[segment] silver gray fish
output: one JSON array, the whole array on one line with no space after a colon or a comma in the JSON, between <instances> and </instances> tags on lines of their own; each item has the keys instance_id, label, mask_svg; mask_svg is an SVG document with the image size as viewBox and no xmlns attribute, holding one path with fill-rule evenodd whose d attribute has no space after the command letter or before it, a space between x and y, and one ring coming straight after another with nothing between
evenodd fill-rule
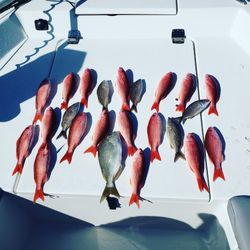
<instances>
[{"instance_id":1,"label":"silver gray fish","mask_svg":"<svg viewBox=\"0 0 250 250\"><path fill-rule=\"evenodd\" d=\"M63 116L61 124L62 128L62 130L59 135L58 135L56 139L60 138L62 135L66 140L67 138L67 133L66 135L67 130L71 125L74 118L75 118L79 111L81 106L80 103L81 102L78 102L73 104L69 107L68 107Z\"/></svg>"},{"instance_id":2,"label":"silver gray fish","mask_svg":"<svg viewBox=\"0 0 250 250\"><path fill-rule=\"evenodd\" d=\"M115 182L118 179L122 172L124 168L124 164L122 158L122 144L119 132L113 132L105 138L100 144L98 148L98 158L102 173L103 177L106 181L106 185L101 197L100 202L101 202L107 197L111 194L112 194L117 197L120 198L120 196L118 190L116 189Z\"/></svg>"},{"instance_id":3,"label":"silver gray fish","mask_svg":"<svg viewBox=\"0 0 250 250\"><path fill-rule=\"evenodd\" d=\"M185 161L185 156L181 150L181 149L183 145L184 135L184 131L181 124L178 122L176 118L168 118L167 125L167 134L171 148L175 150L175 154L174 161L175 162L180 158L184 159Z\"/></svg>"},{"instance_id":4,"label":"silver gray fish","mask_svg":"<svg viewBox=\"0 0 250 250\"><path fill-rule=\"evenodd\" d=\"M137 81L130 85L130 94L129 92L130 100L131 100L133 104L130 111L135 110L136 113L137 111L137 104L140 102L143 95L144 89L144 84L145 84L143 80L141 79L137 80Z\"/></svg>"},{"instance_id":5,"label":"silver gray fish","mask_svg":"<svg viewBox=\"0 0 250 250\"><path fill-rule=\"evenodd\" d=\"M111 101L112 96L114 91L113 89L113 85L111 81L109 80L103 80L99 85L97 89L97 96L99 101L103 107L103 109L104 109L108 110L108 106Z\"/></svg>"},{"instance_id":6,"label":"silver gray fish","mask_svg":"<svg viewBox=\"0 0 250 250\"><path fill-rule=\"evenodd\" d=\"M183 122L183 125L187 119L191 119L199 114L201 114L204 110L208 108L210 104L210 101L207 99L201 99L203 100L199 100L192 103L187 107L183 113L182 117L175 118L180 122Z\"/></svg>"}]
</instances>

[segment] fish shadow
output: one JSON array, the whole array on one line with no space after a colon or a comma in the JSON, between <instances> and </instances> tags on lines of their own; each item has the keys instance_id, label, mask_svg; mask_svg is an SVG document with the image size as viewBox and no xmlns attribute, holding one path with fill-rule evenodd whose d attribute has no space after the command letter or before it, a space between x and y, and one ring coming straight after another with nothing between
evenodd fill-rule
<instances>
[{"instance_id":1,"label":"fish shadow","mask_svg":"<svg viewBox=\"0 0 250 250\"><path fill-rule=\"evenodd\" d=\"M86 137L90 130L92 125L92 117L90 113L91 112L87 112L86 114L87 118L87 123L85 131L81 139L80 144L82 142L85 137Z\"/></svg>"},{"instance_id":2,"label":"fish shadow","mask_svg":"<svg viewBox=\"0 0 250 250\"><path fill-rule=\"evenodd\" d=\"M106 200L108 204L109 209L112 210L116 210L117 208L121 208L121 204L119 203L119 199L116 199L118 198L108 196L106 199Z\"/></svg>"},{"instance_id":3,"label":"fish shadow","mask_svg":"<svg viewBox=\"0 0 250 250\"><path fill-rule=\"evenodd\" d=\"M161 134L161 139L160 143L162 144L163 142L166 130L166 120L163 114L159 112L158 114L161 120L162 127L161 131L162 129Z\"/></svg>"},{"instance_id":4,"label":"fish shadow","mask_svg":"<svg viewBox=\"0 0 250 250\"><path fill-rule=\"evenodd\" d=\"M57 94L58 84L56 83L52 80L51 81L51 91L48 101L48 105L47 103L46 107L49 107L52 102L52 101L56 95Z\"/></svg>"},{"instance_id":5,"label":"fish shadow","mask_svg":"<svg viewBox=\"0 0 250 250\"><path fill-rule=\"evenodd\" d=\"M39 125L35 125L34 130L34 138L31 146L30 153L31 155L31 153L38 142L39 139L40 129Z\"/></svg>"},{"instance_id":6,"label":"fish shadow","mask_svg":"<svg viewBox=\"0 0 250 250\"><path fill-rule=\"evenodd\" d=\"M226 143L224 138L221 132L217 127L213 127L216 132L217 133L222 144L222 150L223 158L225 161L226 156L225 155Z\"/></svg>"},{"instance_id":7,"label":"fish shadow","mask_svg":"<svg viewBox=\"0 0 250 250\"><path fill-rule=\"evenodd\" d=\"M198 79L196 75L192 74L192 79L193 85L189 94L187 97L187 101L190 101L197 88L198 84Z\"/></svg>"},{"instance_id":8,"label":"fish shadow","mask_svg":"<svg viewBox=\"0 0 250 250\"><path fill-rule=\"evenodd\" d=\"M135 114L131 112L127 113L129 114L129 117L132 124L132 128L133 132L132 130L133 136L133 140L135 140L137 136L138 128L138 122L137 118Z\"/></svg>"},{"instance_id":9,"label":"fish shadow","mask_svg":"<svg viewBox=\"0 0 250 250\"><path fill-rule=\"evenodd\" d=\"M129 69L125 71L129 84L130 85L133 83L134 75L132 70L130 69Z\"/></svg>"},{"instance_id":10,"label":"fish shadow","mask_svg":"<svg viewBox=\"0 0 250 250\"><path fill-rule=\"evenodd\" d=\"M209 75L212 79L215 85L216 91L217 95L218 94L216 102L218 102L220 98L221 94L221 86L218 80L215 76L211 75Z\"/></svg>"},{"instance_id":11,"label":"fish shadow","mask_svg":"<svg viewBox=\"0 0 250 250\"><path fill-rule=\"evenodd\" d=\"M172 72L172 77L170 86L167 91L166 94L166 96L173 90L177 82L177 74L174 72Z\"/></svg>"},{"instance_id":12,"label":"fish shadow","mask_svg":"<svg viewBox=\"0 0 250 250\"><path fill-rule=\"evenodd\" d=\"M203 178L204 178L203 173L204 175L204 165L205 155L205 151L204 146L201 139L200 139L199 135L196 135L198 134L191 132L193 133L191 133L194 139L197 144L199 149L200 161L199 165L200 167L200 172Z\"/></svg>"},{"instance_id":13,"label":"fish shadow","mask_svg":"<svg viewBox=\"0 0 250 250\"><path fill-rule=\"evenodd\" d=\"M51 138L53 138L57 132L60 125L61 119L61 113L62 113L59 107L57 107L54 109L55 115L55 124L52 125L54 125L52 134Z\"/></svg>"},{"instance_id":14,"label":"fish shadow","mask_svg":"<svg viewBox=\"0 0 250 250\"><path fill-rule=\"evenodd\" d=\"M80 83L80 77L77 73L73 72L72 72L74 76L75 84L73 89L72 90L71 96L73 97L76 93L79 87Z\"/></svg>"},{"instance_id":15,"label":"fish shadow","mask_svg":"<svg viewBox=\"0 0 250 250\"><path fill-rule=\"evenodd\" d=\"M109 128L108 133L114 132L113 131L115 126L116 118L116 112L114 110L110 110L112 111L109 111L109 122L110 120L109 124Z\"/></svg>"},{"instance_id":16,"label":"fish shadow","mask_svg":"<svg viewBox=\"0 0 250 250\"><path fill-rule=\"evenodd\" d=\"M52 173L56 164L57 160L57 150L53 143L51 141L49 142L48 143L50 150L50 156L51 154L50 162L47 173L48 177L48 181L49 180Z\"/></svg>"},{"instance_id":17,"label":"fish shadow","mask_svg":"<svg viewBox=\"0 0 250 250\"><path fill-rule=\"evenodd\" d=\"M89 95L90 96L97 84L98 75L96 71L97 70L91 69L90 68L92 79L92 83Z\"/></svg>"}]
</instances>

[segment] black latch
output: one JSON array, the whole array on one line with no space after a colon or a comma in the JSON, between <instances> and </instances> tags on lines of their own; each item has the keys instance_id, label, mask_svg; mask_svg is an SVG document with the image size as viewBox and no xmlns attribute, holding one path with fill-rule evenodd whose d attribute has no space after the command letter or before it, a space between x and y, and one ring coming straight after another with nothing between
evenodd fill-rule
<instances>
[{"instance_id":1,"label":"black latch","mask_svg":"<svg viewBox=\"0 0 250 250\"><path fill-rule=\"evenodd\" d=\"M179 44L184 43L186 37L185 34L185 30L183 29L173 29L172 32L172 41L173 43L177 43Z\"/></svg>"},{"instance_id":2,"label":"black latch","mask_svg":"<svg viewBox=\"0 0 250 250\"><path fill-rule=\"evenodd\" d=\"M39 20L35 20L35 26L36 30L47 30L49 29L48 22L47 20L41 19L37 19Z\"/></svg>"},{"instance_id":3,"label":"black latch","mask_svg":"<svg viewBox=\"0 0 250 250\"><path fill-rule=\"evenodd\" d=\"M68 44L78 44L80 39L82 38L81 35L80 31L78 30L70 30L68 34Z\"/></svg>"}]
</instances>

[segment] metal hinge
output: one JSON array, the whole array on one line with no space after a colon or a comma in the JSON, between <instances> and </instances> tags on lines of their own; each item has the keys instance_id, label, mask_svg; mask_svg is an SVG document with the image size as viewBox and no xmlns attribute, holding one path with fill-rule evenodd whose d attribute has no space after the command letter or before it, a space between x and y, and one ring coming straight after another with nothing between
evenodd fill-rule
<instances>
[{"instance_id":1,"label":"metal hinge","mask_svg":"<svg viewBox=\"0 0 250 250\"><path fill-rule=\"evenodd\" d=\"M78 44L80 39L82 38L81 34L79 30L70 30L68 33L68 41L67 39L68 44Z\"/></svg>"},{"instance_id":2,"label":"metal hinge","mask_svg":"<svg viewBox=\"0 0 250 250\"><path fill-rule=\"evenodd\" d=\"M175 43L181 44L185 42L185 38L186 38L185 34L185 30L183 29L173 29L172 32L172 42Z\"/></svg>"}]
</instances>

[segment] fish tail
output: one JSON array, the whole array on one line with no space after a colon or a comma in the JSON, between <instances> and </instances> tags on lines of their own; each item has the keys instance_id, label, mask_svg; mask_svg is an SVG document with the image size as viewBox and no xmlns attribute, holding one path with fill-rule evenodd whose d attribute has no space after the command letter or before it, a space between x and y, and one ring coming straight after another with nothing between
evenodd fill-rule
<instances>
[{"instance_id":1,"label":"fish tail","mask_svg":"<svg viewBox=\"0 0 250 250\"><path fill-rule=\"evenodd\" d=\"M176 111L179 111L183 113L185 109L184 105L183 104L179 104L178 106L177 104Z\"/></svg>"},{"instance_id":2,"label":"fish tail","mask_svg":"<svg viewBox=\"0 0 250 250\"><path fill-rule=\"evenodd\" d=\"M154 102L151 108L151 110L155 109L158 113L159 111L159 103L155 102Z\"/></svg>"},{"instance_id":3,"label":"fish tail","mask_svg":"<svg viewBox=\"0 0 250 250\"><path fill-rule=\"evenodd\" d=\"M84 153L91 153L95 156L93 157L96 157L97 149L97 147L95 146L90 146L86 151L85 149Z\"/></svg>"},{"instance_id":4,"label":"fish tail","mask_svg":"<svg viewBox=\"0 0 250 250\"><path fill-rule=\"evenodd\" d=\"M66 140L67 138L67 136L66 131L62 130L56 138L57 139L58 139L63 136Z\"/></svg>"},{"instance_id":5,"label":"fish tail","mask_svg":"<svg viewBox=\"0 0 250 250\"><path fill-rule=\"evenodd\" d=\"M130 111L130 108L128 103L123 103L122 106L122 110Z\"/></svg>"},{"instance_id":6,"label":"fish tail","mask_svg":"<svg viewBox=\"0 0 250 250\"><path fill-rule=\"evenodd\" d=\"M156 150L152 150L150 154L150 162L153 162L155 158L156 159L160 161L161 161L161 159L160 155Z\"/></svg>"},{"instance_id":7,"label":"fish tail","mask_svg":"<svg viewBox=\"0 0 250 250\"><path fill-rule=\"evenodd\" d=\"M81 100L81 104L87 108L88 108L88 103L87 99L83 97Z\"/></svg>"},{"instance_id":8,"label":"fish tail","mask_svg":"<svg viewBox=\"0 0 250 250\"><path fill-rule=\"evenodd\" d=\"M139 207L137 208L140 208L139 198L138 194L132 193L129 203L129 206L134 203L137 203L135 204Z\"/></svg>"},{"instance_id":9,"label":"fish tail","mask_svg":"<svg viewBox=\"0 0 250 250\"><path fill-rule=\"evenodd\" d=\"M111 194L119 198L120 198L120 195L114 183L112 187L109 187L106 185L104 190L100 199L100 203L106 198L110 196Z\"/></svg>"},{"instance_id":10,"label":"fish tail","mask_svg":"<svg viewBox=\"0 0 250 250\"><path fill-rule=\"evenodd\" d=\"M213 181L214 181L219 177L225 181L224 173L223 172L221 167L219 168L215 168L214 172Z\"/></svg>"},{"instance_id":11,"label":"fish tail","mask_svg":"<svg viewBox=\"0 0 250 250\"><path fill-rule=\"evenodd\" d=\"M21 174L22 174L23 166L24 165L20 164L17 163L15 168L12 174L12 176L16 174L17 172Z\"/></svg>"},{"instance_id":12,"label":"fish tail","mask_svg":"<svg viewBox=\"0 0 250 250\"><path fill-rule=\"evenodd\" d=\"M181 159L186 160L184 153L181 151L180 151L176 153L174 158L174 162L176 162L179 158L183 158Z\"/></svg>"},{"instance_id":13,"label":"fish tail","mask_svg":"<svg viewBox=\"0 0 250 250\"><path fill-rule=\"evenodd\" d=\"M197 179L199 190L202 192L204 188L208 193L210 192L208 187L204 179L200 177L197 178Z\"/></svg>"},{"instance_id":14,"label":"fish tail","mask_svg":"<svg viewBox=\"0 0 250 250\"><path fill-rule=\"evenodd\" d=\"M218 112L216 108L216 106L210 106L209 110L208 111L208 115L213 114L217 115L218 116L219 116Z\"/></svg>"},{"instance_id":15,"label":"fish tail","mask_svg":"<svg viewBox=\"0 0 250 250\"><path fill-rule=\"evenodd\" d=\"M42 119L43 115L40 113L36 112L35 116L32 123L35 124L38 120L42 121Z\"/></svg>"},{"instance_id":16,"label":"fish tail","mask_svg":"<svg viewBox=\"0 0 250 250\"><path fill-rule=\"evenodd\" d=\"M134 154L137 150L138 149L134 146L129 146L128 149L128 156L133 156Z\"/></svg>"},{"instance_id":17,"label":"fish tail","mask_svg":"<svg viewBox=\"0 0 250 250\"><path fill-rule=\"evenodd\" d=\"M64 100L61 104L60 110L61 108L61 110L65 109L65 111L68 107L68 103L65 101Z\"/></svg>"},{"instance_id":18,"label":"fish tail","mask_svg":"<svg viewBox=\"0 0 250 250\"><path fill-rule=\"evenodd\" d=\"M137 106L134 104L133 104L130 110L132 113L133 109L137 114Z\"/></svg>"},{"instance_id":19,"label":"fish tail","mask_svg":"<svg viewBox=\"0 0 250 250\"><path fill-rule=\"evenodd\" d=\"M67 160L69 164L70 164L72 160L73 152L69 152L67 151L65 155L64 155L60 161L60 163L66 160Z\"/></svg>"},{"instance_id":20,"label":"fish tail","mask_svg":"<svg viewBox=\"0 0 250 250\"><path fill-rule=\"evenodd\" d=\"M36 203L37 199L39 199L39 198L43 201L44 201L44 197L43 190L41 189L36 189L35 192L34 196L33 203Z\"/></svg>"}]
</instances>

